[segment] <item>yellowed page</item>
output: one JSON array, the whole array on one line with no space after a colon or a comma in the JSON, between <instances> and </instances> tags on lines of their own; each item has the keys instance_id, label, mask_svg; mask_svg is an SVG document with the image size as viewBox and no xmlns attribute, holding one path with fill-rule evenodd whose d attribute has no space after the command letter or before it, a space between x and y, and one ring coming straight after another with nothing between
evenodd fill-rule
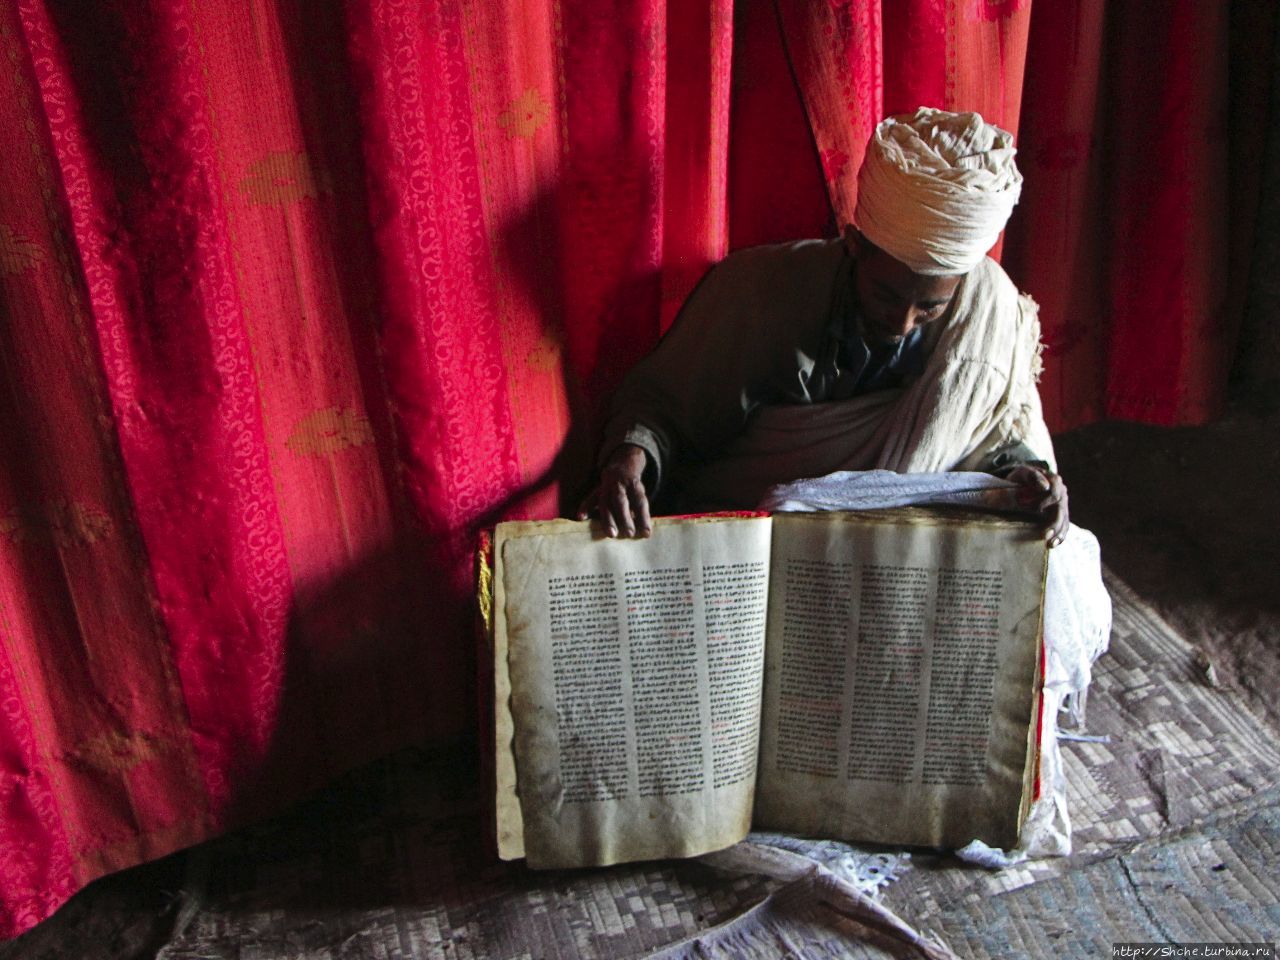
<instances>
[{"instance_id":1,"label":"yellowed page","mask_svg":"<svg viewBox=\"0 0 1280 960\"><path fill-rule=\"evenodd\" d=\"M505 616L501 614L505 608L501 556L507 530L517 525L500 524L495 532L494 541L493 603L494 691L494 736L496 795L495 799L496 837L499 858L507 860L524 858L523 818L517 793L516 772L513 745L514 727L510 706L511 688L508 664L508 641Z\"/></svg>"},{"instance_id":2,"label":"yellowed page","mask_svg":"<svg viewBox=\"0 0 1280 960\"><path fill-rule=\"evenodd\" d=\"M531 867L565 867L701 854L737 843L749 829L757 759L770 531L769 518L659 520L648 540L611 540L598 537L587 523L562 522L499 527L500 573L510 680L510 708L524 850Z\"/></svg>"},{"instance_id":3,"label":"yellowed page","mask_svg":"<svg viewBox=\"0 0 1280 960\"><path fill-rule=\"evenodd\" d=\"M777 514L775 522L757 823L770 828L827 837L930 846L960 846L975 838L1003 848L1015 845L1023 817L1025 785L1032 764L1041 609L1046 553L1041 532L1031 524L991 518L961 520L923 510L848 514Z\"/></svg>"}]
</instances>

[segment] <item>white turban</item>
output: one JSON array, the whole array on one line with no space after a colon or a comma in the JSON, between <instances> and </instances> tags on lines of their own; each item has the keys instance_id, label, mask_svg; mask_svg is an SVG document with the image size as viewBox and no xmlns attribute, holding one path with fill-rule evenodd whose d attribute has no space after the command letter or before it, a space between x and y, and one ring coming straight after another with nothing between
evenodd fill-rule
<instances>
[{"instance_id":1,"label":"white turban","mask_svg":"<svg viewBox=\"0 0 1280 960\"><path fill-rule=\"evenodd\" d=\"M922 107L915 114L887 118L876 127L859 174L855 223L868 240L921 275L964 274L977 265L995 243L1019 197L1022 178L1014 164L1013 135L984 121L978 113L953 113Z\"/></svg>"}]
</instances>

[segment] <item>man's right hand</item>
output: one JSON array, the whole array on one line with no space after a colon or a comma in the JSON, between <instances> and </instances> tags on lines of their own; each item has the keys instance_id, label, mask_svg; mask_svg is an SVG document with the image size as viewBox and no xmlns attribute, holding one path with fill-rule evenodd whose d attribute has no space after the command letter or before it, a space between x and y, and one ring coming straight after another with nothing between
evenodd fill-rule
<instances>
[{"instance_id":1,"label":"man's right hand","mask_svg":"<svg viewBox=\"0 0 1280 960\"><path fill-rule=\"evenodd\" d=\"M577 519L585 520L594 512L603 524L605 534L610 537L649 537L652 529L648 498L642 478L647 464L647 455L643 448L633 444L623 443L615 449L603 467L598 486L584 499L577 513Z\"/></svg>"}]
</instances>

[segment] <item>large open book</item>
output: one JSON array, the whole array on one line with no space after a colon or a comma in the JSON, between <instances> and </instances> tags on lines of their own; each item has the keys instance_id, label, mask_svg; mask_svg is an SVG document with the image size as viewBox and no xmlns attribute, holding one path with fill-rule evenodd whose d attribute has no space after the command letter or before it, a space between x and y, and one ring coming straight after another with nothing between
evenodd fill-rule
<instances>
[{"instance_id":1,"label":"large open book","mask_svg":"<svg viewBox=\"0 0 1280 960\"><path fill-rule=\"evenodd\" d=\"M1015 844L1033 792L1037 768L1041 611L1047 554L1040 530L1032 524L977 514L909 509L887 511L658 520L649 540L605 540L587 523L556 521L500 524L495 532L492 607L496 813L499 856L539 867L567 867L695 855L732 845L755 827L833 838L913 845L958 846L976 838L1005 849Z\"/></svg>"}]
</instances>

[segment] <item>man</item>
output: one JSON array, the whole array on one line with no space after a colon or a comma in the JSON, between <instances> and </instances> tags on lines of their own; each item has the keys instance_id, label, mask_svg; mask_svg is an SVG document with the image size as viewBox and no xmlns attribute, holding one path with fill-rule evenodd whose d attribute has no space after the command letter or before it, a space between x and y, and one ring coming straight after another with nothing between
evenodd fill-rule
<instances>
[{"instance_id":1,"label":"man","mask_svg":"<svg viewBox=\"0 0 1280 960\"><path fill-rule=\"evenodd\" d=\"M730 255L704 278L661 343L625 380L615 397L602 448L600 482L580 508L580 519L595 511L609 536L649 536L652 498L660 497L682 509L751 508L770 485L840 470L890 469L900 472L986 470L1020 483L1025 505L1044 517L1050 544L1060 543L1068 524L1066 488L1053 471L1052 449L1034 382L1039 372L1039 327L1034 303L1020 294L997 264L986 258L1019 196L1021 178L1013 162L1012 136L973 115L920 108L914 115L890 118L877 126L860 173L855 220L842 239L753 248Z\"/></svg>"}]
</instances>

